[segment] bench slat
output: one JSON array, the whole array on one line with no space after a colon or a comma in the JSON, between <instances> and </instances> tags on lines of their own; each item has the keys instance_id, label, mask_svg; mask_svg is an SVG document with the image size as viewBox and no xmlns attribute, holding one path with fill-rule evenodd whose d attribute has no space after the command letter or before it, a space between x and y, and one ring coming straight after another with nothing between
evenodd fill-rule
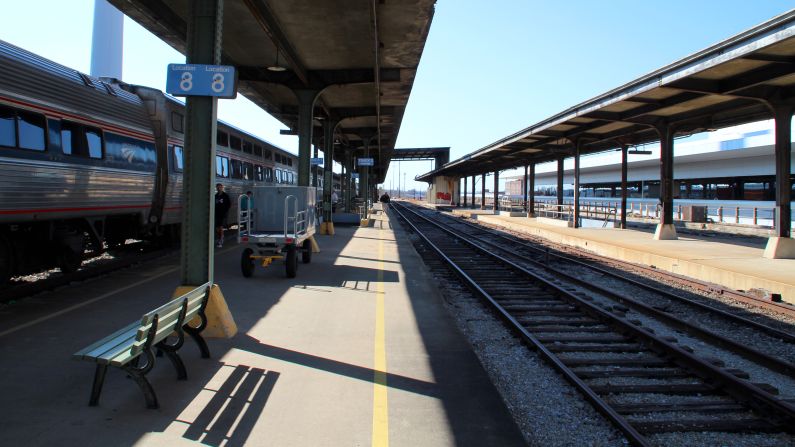
<instances>
[{"instance_id":1,"label":"bench slat","mask_svg":"<svg viewBox=\"0 0 795 447\"><path fill-rule=\"evenodd\" d=\"M99 355L94 351L99 351L102 349L99 349L119 338L124 334L128 333L135 334L135 332L140 325L140 323L133 323L104 338L73 354L73 358L81 359L87 356L93 358ZM110 348L106 348L103 352L108 350Z\"/></svg>"}]
</instances>

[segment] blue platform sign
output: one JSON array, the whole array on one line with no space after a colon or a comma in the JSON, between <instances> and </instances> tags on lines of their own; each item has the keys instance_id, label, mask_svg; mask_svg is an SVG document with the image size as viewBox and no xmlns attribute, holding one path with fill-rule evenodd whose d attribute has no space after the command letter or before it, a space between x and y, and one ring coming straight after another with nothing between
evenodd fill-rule
<instances>
[{"instance_id":1,"label":"blue platform sign","mask_svg":"<svg viewBox=\"0 0 795 447\"><path fill-rule=\"evenodd\" d=\"M175 96L208 96L222 98L235 98L237 93L237 78L235 68L231 66L194 64L168 64L166 92Z\"/></svg>"},{"instance_id":2,"label":"blue platform sign","mask_svg":"<svg viewBox=\"0 0 795 447\"><path fill-rule=\"evenodd\" d=\"M312 158L310 159L311 165L322 165L324 161L324 158L320 157L318 158Z\"/></svg>"},{"instance_id":3,"label":"blue platform sign","mask_svg":"<svg viewBox=\"0 0 795 447\"><path fill-rule=\"evenodd\" d=\"M357 179L359 178L359 174L357 173L351 173L351 178L353 179Z\"/></svg>"},{"instance_id":4,"label":"blue platform sign","mask_svg":"<svg viewBox=\"0 0 795 447\"><path fill-rule=\"evenodd\" d=\"M372 158L358 158L357 161L357 165L360 166L374 166L374 159Z\"/></svg>"}]
</instances>

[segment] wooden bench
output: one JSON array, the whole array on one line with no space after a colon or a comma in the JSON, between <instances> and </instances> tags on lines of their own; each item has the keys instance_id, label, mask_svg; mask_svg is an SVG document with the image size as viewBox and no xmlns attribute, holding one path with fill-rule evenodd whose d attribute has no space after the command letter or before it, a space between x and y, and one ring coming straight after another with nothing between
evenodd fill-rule
<instances>
[{"instance_id":1,"label":"wooden bench","mask_svg":"<svg viewBox=\"0 0 795 447\"><path fill-rule=\"evenodd\" d=\"M157 396L145 376L155 364L155 355L153 348L157 350L158 356L164 352L176 369L178 380L187 380L186 368L177 353L184 343L184 334L187 333L197 342L203 358L209 358L209 350L205 341L201 335L207 324L205 312L211 284L207 283L143 315L141 319L81 350L73 355L74 359L96 362L96 368L89 405L97 406L108 366L112 366L122 369L138 384L144 394L148 408L158 408ZM191 327L188 323L197 315L201 323L196 327ZM141 356L145 361L144 365L140 365Z\"/></svg>"}]
</instances>

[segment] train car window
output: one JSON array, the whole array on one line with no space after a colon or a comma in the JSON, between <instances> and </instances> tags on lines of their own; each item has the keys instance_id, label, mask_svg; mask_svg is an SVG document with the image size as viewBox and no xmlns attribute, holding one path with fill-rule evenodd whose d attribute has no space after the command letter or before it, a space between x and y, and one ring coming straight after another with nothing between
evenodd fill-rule
<instances>
[{"instance_id":1,"label":"train car window","mask_svg":"<svg viewBox=\"0 0 795 447\"><path fill-rule=\"evenodd\" d=\"M260 182L264 181L263 180L263 167L259 165L255 165L255 176L254 180Z\"/></svg>"},{"instance_id":2,"label":"train car window","mask_svg":"<svg viewBox=\"0 0 795 447\"><path fill-rule=\"evenodd\" d=\"M67 122L62 122L61 127L62 153L69 155L80 155L80 127L75 124Z\"/></svg>"},{"instance_id":3,"label":"train car window","mask_svg":"<svg viewBox=\"0 0 795 447\"><path fill-rule=\"evenodd\" d=\"M90 158L101 159L103 156L103 143L101 130L87 127L85 130L86 146L88 150L88 155Z\"/></svg>"},{"instance_id":4,"label":"train car window","mask_svg":"<svg viewBox=\"0 0 795 447\"><path fill-rule=\"evenodd\" d=\"M269 167L265 167L264 170L264 181L273 183L273 170Z\"/></svg>"},{"instance_id":5,"label":"train car window","mask_svg":"<svg viewBox=\"0 0 795 447\"><path fill-rule=\"evenodd\" d=\"M232 159L230 162L230 168L231 178L236 179L242 179L243 175L242 170L242 162L238 160Z\"/></svg>"},{"instance_id":6,"label":"train car window","mask_svg":"<svg viewBox=\"0 0 795 447\"><path fill-rule=\"evenodd\" d=\"M230 143L229 147L236 150L241 150L241 140L240 138L233 135L230 135Z\"/></svg>"},{"instance_id":7,"label":"train car window","mask_svg":"<svg viewBox=\"0 0 795 447\"><path fill-rule=\"evenodd\" d=\"M243 178L247 180L253 180L253 176L254 172L253 164L251 163L245 162L247 163L243 163Z\"/></svg>"},{"instance_id":8,"label":"train car window","mask_svg":"<svg viewBox=\"0 0 795 447\"><path fill-rule=\"evenodd\" d=\"M253 151L253 145L251 142L244 140L243 141L242 146L243 152L251 154Z\"/></svg>"},{"instance_id":9,"label":"train car window","mask_svg":"<svg viewBox=\"0 0 795 447\"><path fill-rule=\"evenodd\" d=\"M46 147L45 131L46 121L42 115L25 112L19 112L17 117L18 129L18 139L19 147L23 149L35 150L40 151L44 151Z\"/></svg>"},{"instance_id":10,"label":"train car window","mask_svg":"<svg viewBox=\"0 0 795 447\"><path fill-rule=\"evenodd\" d=\"M275 172L275 179L276 183L282 183L282 172L280 169L276 169Z\"/></svg>"},{"instance_id":11,"label":"train car window","mask_svg":"<svg viewBox=\"0 0 795 447\"><path fill-rule=\"evenodd\" d=\"M172 112L171 117L172 129L177 132L182 133L184 132L184 128L183 115L177 112Z\"/></svg>"},{"instance_id":12,"label":"train car window","mask_svg":"<svg viewBox=\"0 0 795 447\"><path fill-rule=\"evenodd\" d=\"M225 178L229 177L229 159L225 157L220 156L216 156L216 176L219 177Z\"/></svg>"},{"instance_id":13,"label":"train car window","mask_svg":"<svg viewBox=\"0 0 795 447\"><path fill-rule=\"evenodd\" d=\"M182 172L184 168L183 167L184 160L183 157L183 148L179 146L172 146L173 152L172 151L173 158L173 167L176 172Z\"/></svg>"},{"instance_id":14,"label":"train car window","mask_svg":"<svg viewBox=\"0 0 795 447\"><path fill-rule=\"evenodd\" d=\"M265 149L264 152L264 159L269 160L271 159L272 153L270 149Z\"/></svg>"},{"instance_id":15,"label":"train car window","mask_svg":"<svg viewBox=\"0 0 795 447\"><path fill-rule=\"evenodd\" d=\"M217 131L217 142L216 140L217 145L225 147L229 147L229 137L227 133L222 131Z\"/></svg>"},{"instance_id":16,"label":"train car window","mask_svg":"<svg viewBox=\"0 0 795 447\"><path fill-rule=\"evenodd\" d=\"M263 153L262 146L258 145L254 145L254 155L260 157L264 154Z\"/></svg>"},{"instance_id":17,"label":"train car window","mask_svg":"<svg viewBox=\"0 0 795 447\"><path fill-rule=\"evenodd\" d=\"M16 147L15 113L12 109L4 107L0 107L0 146Z\"/></svg>"}]
</instances>

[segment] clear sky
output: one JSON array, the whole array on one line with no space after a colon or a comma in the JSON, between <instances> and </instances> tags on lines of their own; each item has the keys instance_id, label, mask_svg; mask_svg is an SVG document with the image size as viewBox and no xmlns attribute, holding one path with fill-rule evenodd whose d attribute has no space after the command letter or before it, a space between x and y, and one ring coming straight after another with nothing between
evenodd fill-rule
<instances>
[{"instance_id":1,"label":"clear sky","mask_svg":"<svg viewBox=\"0 0 795 447\"><path fill-rule=\"evenodd\" d=\"M763 22L794 7L790 0L438 0L436 11L397 142L397 147L450 146L453 160L559 112ZM89 72L94 0L6 0L0 19L0 38L80 71ZM125 19L123 80L164 89L167 63L184 62L184 57L130 20ZM297 151L297 137L278 135L282 125L245 99L219 101L219 118L293 152ZM400 163L411 189L413 176L431 170L431 161ZM387 175L387 186L398 179L395 162Z\"/></svg>"}]
</instances>

